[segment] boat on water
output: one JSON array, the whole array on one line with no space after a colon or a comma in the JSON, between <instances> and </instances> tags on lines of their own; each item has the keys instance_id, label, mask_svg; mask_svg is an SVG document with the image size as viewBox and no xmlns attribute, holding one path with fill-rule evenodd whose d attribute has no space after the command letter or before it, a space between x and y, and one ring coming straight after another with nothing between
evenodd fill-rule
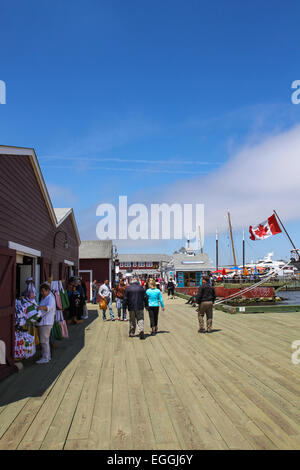
<instances>
[{"instance_id":1,"label":"boat on water","mask_svg":"<svg viewBox=\"0 0 300 470\"><path fill-rule=\"evenodd\" d=\"M286 266L288 262L283 260L273 260L274 253L272 252L266 255L263 259L259 260L255 263L249 263L244 266L252 271L256 268L258 272L262 273L267 275L268 273L272 272L279 277L291 277L296 276L297 269L292 263Z\"/></svg>"}]
</instances>

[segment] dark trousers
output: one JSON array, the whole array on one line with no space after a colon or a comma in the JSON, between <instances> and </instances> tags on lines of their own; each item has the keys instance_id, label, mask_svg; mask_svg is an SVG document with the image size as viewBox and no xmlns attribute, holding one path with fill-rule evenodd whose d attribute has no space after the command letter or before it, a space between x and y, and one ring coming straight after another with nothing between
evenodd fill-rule
<instances>
[{"instance_id":1,"label":"dark trousers","mask_svg":"<svg viewBox=\"0 0 300 470\"><path fill-rule=\"evenodd\" d=\"M150 324L152 328L155 327L157 327L158 323L159 307L149 307L149 312Z\"/></svg>"}]
</instances>

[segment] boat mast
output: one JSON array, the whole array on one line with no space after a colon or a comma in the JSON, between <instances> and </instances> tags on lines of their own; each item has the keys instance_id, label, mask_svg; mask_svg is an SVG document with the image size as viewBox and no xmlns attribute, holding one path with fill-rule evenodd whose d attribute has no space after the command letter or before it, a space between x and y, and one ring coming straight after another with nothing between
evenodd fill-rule
<instances>
[{"instance_id":1,"label":"boat mast","mask_svg":"<svg viewBox=\"0 0 300 470\"><path fill-rule=\"evenodd\" d=\"M242 250L243 254L243 269L245 269L245 232L243 229L243 252Z\"/></svg>"},{"instance_id":2,"label":"boat mast","mask_svg":"<svg viewBox=\"0 0 300 470\"><path fill-rule=\"evenodd\" d=\"M218 232L216 229L216 271L218 271Z\"/></svg>"},{"instance_id":3,"label":"boat mast","mask_svg":"<svg viewBox=\"0 0 300 470\"><path fill-rule=\"evenodd\" d=\"M201 254L203 254L202 238L201 235L200 225L198 225L199 238L200 250Z\"/></svg>"},{"instance_id":4,"label":"boat mast","mask_svg":"<svg viewBox=\"0 0 300 470\"><path fill-rule=\"evenodd\" d=\"M228 215L228 219L230 234L231 238L232 250L233 254L234 266L236 266L236 260L234 244L232 232L231 220L229 210L227 214Z\"/></svg>"}]
</instances>

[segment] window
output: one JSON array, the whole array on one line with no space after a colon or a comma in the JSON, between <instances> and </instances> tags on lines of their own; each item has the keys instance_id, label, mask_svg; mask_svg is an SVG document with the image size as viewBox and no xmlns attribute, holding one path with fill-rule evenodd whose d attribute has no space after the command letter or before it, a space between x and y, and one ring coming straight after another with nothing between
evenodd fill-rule
<instances>
[{"instance_id":1,"label":"window","mask_svg":"<svg viewBox=\"0 0 300 470\"><path fill-rule=\"evenodd\" d=\"M133 262L133 267L137 267L137 262Z\"/></svg>"},{"instance_id":2,"label":"window","mask_svg":"<svg viewBox=\"0 0 300 470\"><path fill-rule=\"evenodd\" d=\"M138 267L145 267L145 262L139 262L138 265Z\"/></svg>"},{"instance_id":3,"label":"window","mask_svg":"<svg viewBox=\"0 0 300 470\"><path fill-rule=\"evenodd\" d=\"M131 265L131 262L125 262L124 265L125 267L129 267L130 269Z\"/></svg>"},{"instance_id":4,"label":"window","mask_svg":"<svg viewBox=\"0 0 300 470\"><path fill-rule=\"evenodd\" d=\"M147 262L146 265L146 267L152 267L153 265L153 263L151 262Z\"/></svg>"}]
</instances>

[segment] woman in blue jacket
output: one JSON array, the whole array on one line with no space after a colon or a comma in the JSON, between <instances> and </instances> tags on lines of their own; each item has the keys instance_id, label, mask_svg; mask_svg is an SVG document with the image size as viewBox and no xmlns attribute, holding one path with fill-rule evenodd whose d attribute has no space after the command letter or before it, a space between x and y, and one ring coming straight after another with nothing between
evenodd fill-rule
<instances>
[{"instance_id":1,"label":"woman in blue jacket","mask_svg":"<svg viewBox=\"0 0 300 470\"><path fill-rule=\"evenodd\" d=\"M151 280L149 283L149 289L146 290L146 294L148 299L148 310L150 319L150 323L152 330L151 335L155 335L157 331L158 327L158 322L159 306L161 306L163 311L165 310L161 292L156 286L155 280Z\"/></svg>"}]
</instances>

